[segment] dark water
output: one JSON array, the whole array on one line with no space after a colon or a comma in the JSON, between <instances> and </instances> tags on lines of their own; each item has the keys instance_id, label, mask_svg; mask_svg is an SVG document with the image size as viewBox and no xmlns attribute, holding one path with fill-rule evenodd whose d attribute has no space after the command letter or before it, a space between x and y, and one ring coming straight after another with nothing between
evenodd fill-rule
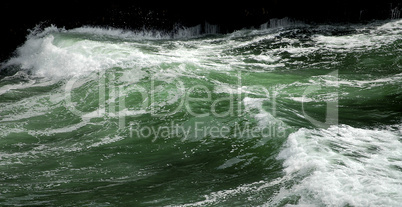
<instances>
[{"instance_id":1,"label":"dark water","mask_svg":"<svg viewBox=\"0 0 402 207\"><path fill-rule=\"evenodd\" d=\"M3 76L0 82L0 205L100 206L325 206L398 206L402 201L402 21L387 21L361 25L313 26L293 23L283 27L239 31L226 35L214 34L214 27L210 27L211 34L198 35L197 27L180 30L175 35L148 31L131 31L86 27L68 30L51 27L32 33L17 51L17 55L2 65Z\"/></svg>"}]
</instances>

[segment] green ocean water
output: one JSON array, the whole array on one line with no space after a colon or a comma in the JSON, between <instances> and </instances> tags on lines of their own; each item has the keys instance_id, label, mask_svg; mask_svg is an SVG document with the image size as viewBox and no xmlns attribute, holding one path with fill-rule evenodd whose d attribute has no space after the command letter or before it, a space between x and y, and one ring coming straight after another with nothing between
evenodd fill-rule
<instances>
[{"instance_id":1,"label":"green ocean water","mask_svg":"<svg viewBox=\"0 0 402 207\"><path fill-rule=\"evenodd\" d=\"M371 206L400 206L402 198L402 20L394 20L355 25L308 25L300 23L290 23L280 27L257 29L245 29L228 34L199 34L199 27L183 28L175 33L84 27L69 30L53 27L33 31L16 51L15 56L1 65L0 86L0 206Z\"/></svg>"}]
</instances>

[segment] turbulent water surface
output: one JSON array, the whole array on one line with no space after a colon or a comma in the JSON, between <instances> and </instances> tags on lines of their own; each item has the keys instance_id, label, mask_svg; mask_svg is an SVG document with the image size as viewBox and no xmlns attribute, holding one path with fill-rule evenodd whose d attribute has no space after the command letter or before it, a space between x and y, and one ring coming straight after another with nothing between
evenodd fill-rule
<instances>
[{"instance_id":1,"label":"turbulent water surface","mask_svg":"<svg viewBox=\"0 0 402 207\"><path fill-rule=\"evenodd\" d=\"M317 25L293 24L285 27L246 29L227 34L215 34L216 28L210 25L209 34L199 35L199 28L182 29L170 34L152 31L138 31L85 27L68 30L52 27L33 31L16 51L16 55L2 64L0 84L0 205L106 206L203 206L207 205L244 206L399 206L402 199L402 20L356 25Z\"/></svg>"}]
</instances>

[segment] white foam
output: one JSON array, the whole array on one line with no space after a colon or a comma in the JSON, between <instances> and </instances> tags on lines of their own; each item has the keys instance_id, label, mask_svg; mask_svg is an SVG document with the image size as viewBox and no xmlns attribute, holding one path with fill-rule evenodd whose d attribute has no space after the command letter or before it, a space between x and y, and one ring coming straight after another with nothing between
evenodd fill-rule
<instances>
[{"instance_id":1,"label":"white foam","mask_svg":"<svg viewBox=\"0 0 402 207\"><path fill-rule=\"evenodd\" d=\"M345 88L343 86L354 88L360 88L358 89L364 88L369 89L375 87L380 87L386 85L399 85L402 80L402 73L398 74L393 74L387 77L378 78L376 79L372 79L366 78L366 80L356 80L337 77L326 75L312 76L308 83L302 83L298 82L292 83L292 85L299 86L317 86L334 87L338 88L341 86L341 90ZM296 97L294 98L290 98L296 101L301 101L301 97ZM308 102L308 98L304 101Z\"/></svg>"},{"instance_id":2,"label":"white foam","mask_svg":"<svg viewBox=\"0 0 402 207\"><path fill-rule=\"evenodd\" d=\"M56 83L55 81L51 80L35 80L29 79L27 76L26 80L27 78L26 82L20 82L16 84L10 84L0 87L0 95L10 92L11 92L14 90L19 90L28 88L33 87L40 87L49 86Z\"/></svg>"},{"instance_id":3,"label":"white foam","mask_svg":"<svg viewBox=\"0 0 402 207\"><path fill-rule=\"evenodd\" d=\"M273 34L266 34L264 35L259 35L254 37L250 40L244 42L234 41L236 40L231 40L227 43L230 45L234 45L231 47L236 48L241 48L250 45L260 42L268 40L271 40L275 38L275 35ZM238 34L239 35L245 35L244 32L238 32L241 34L234 33L230 34L229 37L230 38L236 38Z\"/></svg>"},{"instance_id":4,"label":"white foam","mask_svg":"<svg viewBox=\"0 0 402 207\"><path fill-rule=\"evenodd\" d=\"M19 89L21 89L26 88L31 86L36 82L33 80L31 80L26 83L22 82L22 83L7 85L0 87L0 95L1 95L8 92L12 90Z\"/></svg>"},{"instance_id":5,"label":"white foam","mask_svg":"<svg viewBox=\"0 0 402 207\"><path fill-rule=\"evenodd\" d=\"M39 96L36 96L30 97L14 103L12 104L0 104L0 107L5 115L1 116L0 118L0 122L18 121L22 119L27 119L32 117L39 116L45 114L50 110L52 109L52 106L47 105L48 103L47 101L48 95L43 95Z\"/></svg>"},{"instance_id":6,"label":"white foam","mask_svg":"<svg viewBox=\"0 0 402 207\"><path fill-rule=\"evenodd\" d=\"M22 69L31 70L34 75L44 77L67 77L84 75L96 71L104 70L115 67L127 68L131 68L135 69L147 66L148 67L162 62L160 58L154 54L145 54L138 48L138 44L133 42L125 42L113 43L106 41L98 41L86 39L83 36L72 42L71 37L64 35L72 31L56 31L51 30L47 33L43 32L37 35L30 35L25 43L17 49L17 56L11 59L2 66L5 67L12 65L20 65ZM77 28L78 31L83 32L87 30L95 35L102 31L107 32L109 31L95 28L90 29L86 28Z\"/></svg>"},{"instance_id":7,"label":"white foam","mask_svg":"<svg viewBox=\"0 0 402 207\"><path fill-rule=\"evenodd\" d=\"M376 30L382 32L382 31L387 32L393 34L401 34L402 32L401 27L402 29L402 20L400 19L398 20L394 20L377 27Z\"/></svg>"},{"instance_id":8,"label":"white foam","mask_svg":"<svg viewBox=\"0 0 402 207\"><path fill-rule=\"evenodd\" d=\"M51 128L43 130L32 131L28 132L32 135L44 135L48 136L60 133L65 133L75 131L82 127L87 125L88 123L89 122L85 120L81 122L68 126L67 126L60 128Z\"/></svg>"},{"instance_id":9,"label":"white foam","mask_svg":"<svg viewBox=\"0 0 402 207\"><path fill-rule=\"evenodd\" d=\"M102 138L99 142L94 143L87 147L88 148L96 147L107 144L110 144L124 139L125 138L118 136L114 136L116 137L106 137Z\"/></svg>"},{"instance_id":10,"label":"white foam","mask_svg":"<svg viewBox=\"0 0 402 207\"><path fill-rule=\"evenodd\" d=\"M203 32L214 33L220 30L215 26L207 23L190 28L178 27L176 32L167 34L163 32L150 30L133 31L113 28L89 27L82 27L69 30L62 29L52 26L41 30L37 28L29 35L24 45L17 49L17 55L2 66L19 65L24 69L31 69L36 76L53 77L61 77L79 75L114 67L128 68L153 66L163 63L184 62L194 64L201 67L227 69L232 67L244 68L248 66L262 67L268 69L283 66L283 62L277 63L280 59L275 55L285 51L291 53L292 57L306 56L320 49L326 49L342 51L360 50L380 47L384 43L388 43L400 38L402 24L399 19L371 29L369 33L339 36L331 36L317 35L313 37L314 47L296 47L292 45L299 40L292 38L281 38L280 41L291 44L285 47L271 50L265 54L257 55L245 55L245 58L252 58L260 63L245 64L240 58L222 54L223 51L244 47L267 40L272 40L278 36L278 29L262 30L243 30L235 32L217 40L191 40L187 42L188 37L197 36ZM171 39L180 38L166 44L175 44L179 48L166 50L159 46L138 40ZM279 20L272 20L270 24L279 26L294 25L295 21L286 18ZM160 52L152 53L142 51L140 47L152 47L152 49ZM235 39L239 36L251 36L250 40L244 41ZM110 38L119 40L118 44L114 42ZM79 35L72 39L71 35ZM211 44L217 41L221 44Z\"/></svg>"},{"instance_id":11,"label":"white foam","mask_svg":"<svg viewBox=\"0 0 402 207\"><path fill-rule=\"evenodd\" d=\"M100 69L100 63L86 56L78 50L74 51L58 47L53 44L54 37L53 35L49 35L43 38L32 38L27 40L26 43L17 50L18 56L11 59L5 65L21 65L21 69L28 69L33 71L35 75L46 77L52 76L61 77L68 75L75 75L86 72Z\"/></svg>"},{"instance_id":12,"label":"white foam","mask_svg":"<svg viewBox=\"0 0 402 207\"><path fill-rule=\"evenodd\" d=\"M350 52L352 50L358 50L375 49L381 47L382 45L391 43L396 40L400 39L402 28L402 21L400 20L386 23L382 25L372 29L365 33L353 34L351 35L333 36L316 35L313 39L321 48L342 51Z\"/></svg>"},{"instance_id":13,"label":"white foam","mask_svg":"<svg viewBox=\"0 0 402 207\"><path fill-rule=\"evenodd\" d=\"M381 44L379 44L382 39L378 37L370 36L366 34L354 34L356 35L336 36L331 36L317 35L314 39L317 43L322 45L322 47L329 49L342 49L346 50L357 49L361 49L361 50L369 48L377 48L381 46Z\"/></svg>"},{"instance_id":14,"label":"white foam","mask_svg":"<svg viewBox=\"0 0 402 207\"><path fill-rule=\"evenodd\" d=\"M242 196L249 201L253 201L256 197L260 198L262 192L268 189L270 190L274 187L280 185L290 177L285 176L285 177L275 179L268 182L264 180L258 181L251 183L247 184L243 184L231 189L229 189L213 192L207 195L204 195L205 199L204 200L192 203L188 203L182 206L205 206L221 204L232 199L236 199L237 200L239 196ZM271 198L267 198L268 200Z\"/></svg>"},{"instance_id":15,"label":"white foam","mask_svg":"<svg viewBox=\"0 0 402 207\"><path fill-rule=\"evenodd\" d=\"M181 63L191 64L197 67L218 70L231 70L235 67L248 67L240 58L222 54L223 50L237 48L274 38L273 34L258 35L247 42L232 40L232 35L218 40L225 44L215 44L209 40L194 40L188 39L163 42L161 45L138 40L166 38L152 33L116 29L93 27L83 27L70 30L60 29L53 26L42 30L37 29L29 35L27 40L17 51L17 55L2 66L20 65L22 69L31 70L35 76L58 78L86 75L95 71L102 71L115 67L119 67L124 69L131 68L131 72L136 71L139 76L138 81L141 77L141 69L146 68L152 68L153 72L160 72L160 64ZM270 69L283 65L283 63L272 64L280 59L275 56L268 53L259 55L253 55L249 57L261 62L253 65L259 67ZM172 38L180 38L189 37L199 33L201 26L197 26L193 28L180 28ZM214 33L217 27L204 23L208 33ZM190 74L186 71L177 71L177 74ZM171 43L176 48L165 47ZM149 53L148 48L154 52Z\"/></svg>"},{"instance_id":16,"label":"white foam","mask_svg":"<svg viewBox=\"0 0 402 207\"><path fill-rule=\"evenodd\" d=\"M342 79L337 82L341 85L347 85L351 87L369 87L382 86L385 84L399 84L402 80L402 74L397 74L389 77L381 78L370 80L348 80ZM332 84L333 81L329 80L325 80L328 84Z\"/></svg>"},{"instance_id":17,"label":"white foam","mask_svg":"<svg viewBox=\"0 0 402 207\"><path fill-rule=\"evenodd\" d=\"M270 63L278 61L279 59L278 57L274 57L269 55L270 54L262 54L258 55L254 55L250 56L252 58L259 61Z\"/></svg>"},{"instance_id":18,"label":"white foam","mask_svg":"<svg viewBox=\"0 0 402 207\"><path fill-rule=\"evenodd\" d=\"M274 124L278 126L282 126L284 127L287 125L273 115L275 115L275 108L272 108L272 113L270 113L264 109L263 105L264 101L272 102L274 101L267 98L256 98L244 97L243 102L245 107L245 111L253 115L255 119L258 123L258 127L263 128L271 125ZM256 110L256 112L252 111Z\"/></svg>"},{"instance_id":19,"label":"white foam","mask_svg":"<svg viewBox=\"0 0 402 207\"><path fill-rule=\"evenodd\" d=\"M322 129L311 130L303 128L290 135L284 149L279 153L278 158L284 160L284 172L289 176L308 176L289 189L283 188L280 197L295 195L300 196L299 205L309 205L342 206L348 205L357 206L398 206L402 201L402 159L401 131L382 129L361 129L343 125L341 126L333 126L326 130Z\"/></svg>"}]
</instances>

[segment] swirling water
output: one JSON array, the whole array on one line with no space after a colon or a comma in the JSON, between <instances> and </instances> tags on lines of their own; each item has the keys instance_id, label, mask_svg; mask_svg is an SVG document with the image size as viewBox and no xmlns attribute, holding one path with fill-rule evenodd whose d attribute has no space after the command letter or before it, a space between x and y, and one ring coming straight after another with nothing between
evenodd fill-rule
<instances>
[{"instance_id":1,"label":"swirling water","mask_svg":"<svg viewBox=\"0 0 402 207\"><path fill-rule=\"evenodd\" d=\"M0 84L0 205L109 206L201 206L210 205L223 206L399 206L402 200L402 20L354 25L318 25L292 24L285 27L240 30L229 34L216 34L196 35L183 32L175 35L152 31L132 31L91 27L85 27L68 30L52 27L31 33L24 44L17 49L15 56L2 64Z\"/></svg>"}]
</instances>

